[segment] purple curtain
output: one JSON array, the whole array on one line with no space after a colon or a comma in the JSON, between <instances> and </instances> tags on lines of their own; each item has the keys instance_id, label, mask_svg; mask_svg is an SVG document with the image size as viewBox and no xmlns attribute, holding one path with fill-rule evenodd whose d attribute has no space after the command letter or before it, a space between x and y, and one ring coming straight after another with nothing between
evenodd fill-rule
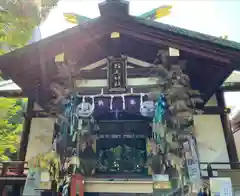
<instances>
[{"instance_id":1,"label":"purple curtain","mask_svg":"<svg viewBox=\"0 0 240 196\"><path fill-rule=\"evenodd\" d=\"M100 97L96 97L94 98L95 108L94 112L96 115L100 115L103 114L107 112L110 112L110 101L111 103L110 97L98 96Z\"/></svg>"},{"instance_id":2,"label":"purple curtain","mask_svg":"<svg viewBox=\"0 0 240 196\"><path fill-rule=\"evenodd\" d=\"M141 97L139 96L134 96L130 95L132 96L125 96L125 111L131 113L136 113L136 114L140 113L140 109Z\"/></svg>"}]
</instances>

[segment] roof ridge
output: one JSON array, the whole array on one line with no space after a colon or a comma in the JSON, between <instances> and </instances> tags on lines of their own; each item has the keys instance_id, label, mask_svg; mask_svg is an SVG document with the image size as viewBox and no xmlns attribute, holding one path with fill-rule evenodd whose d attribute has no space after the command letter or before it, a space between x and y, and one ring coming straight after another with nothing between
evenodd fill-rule
<instances>
[{"instance_id":1,"label":"roof ridge","mask_svg":"<svg viewBox=\"0 0 240 196\"><path fill-rule=\"evenodd\" d=\"M139 22L145 25L155 28L161 29L165 31L169 31L173 33L179 34L181 35L190 37L204 41L206 41L226 47L228 47L236 50L240 50L240 43L235 41L230 40L226 40L215 36L199 32L187 29L180 27L175 26L168 24L163 23L161 22L153 21L145 19L140 18L133 16L134 20L138 20L136 21Z\"/></svg>"}]
</instances>

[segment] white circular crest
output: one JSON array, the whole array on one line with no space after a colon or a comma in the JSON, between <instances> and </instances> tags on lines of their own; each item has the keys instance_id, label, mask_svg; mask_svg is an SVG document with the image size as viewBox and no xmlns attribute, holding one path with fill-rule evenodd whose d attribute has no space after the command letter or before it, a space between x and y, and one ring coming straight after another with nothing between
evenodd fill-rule
<instances>
[{"instance_id":1,"label":"white circular crest","mask_svg":"<svg viewBox=\"0 0 240 196\"><path fill-rule=\"evenodd\" d=\"M140 113L144 116L148 117L152 117L154 116L155 106L155 105L153 101L144 101L140 107Z\"/></svg>"},{"instance_id":2,"label":"white circular crest","mask_svg":"<svg viewBox=\"0 0 240 196\"><path fill-rule=\"evenodd\" d=\"M95 103L91 104L88 102L83 102L81 103L77 106L76 111L77 116L82 117L87 117L91 116L94 110L94 104Z\"/></svg>"}]
</instances>

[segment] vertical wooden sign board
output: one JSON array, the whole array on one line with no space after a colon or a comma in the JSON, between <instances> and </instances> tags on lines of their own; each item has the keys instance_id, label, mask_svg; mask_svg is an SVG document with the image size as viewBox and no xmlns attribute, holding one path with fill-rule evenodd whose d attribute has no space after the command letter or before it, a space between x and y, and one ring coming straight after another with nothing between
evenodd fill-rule
<instances>
[{"instance_id":1,"label":"vertical wooden sign board","mask_svg":"<svg viewBox=\"0 0 240 196\"><path fill-rule=\"evenodd\" d=\"M110 92L125 92L127 87L127 68L126 63L127 65L127 61L126 57L114 58L116 57L108 57L108 87Z\"/></svg>"},{"instance_id":2,"label":"vertical wooden sign board","mask_svg":"<svg viewBox=\"0 0 240 196\"><path fill-rule=\"evenodd\" d=\"M78 174L73 174L71 180L70 196L77 196L77 192L78 194L78 196L84 196L84 180L83 176L82 176Z\"/></svg>"}]
</instances>

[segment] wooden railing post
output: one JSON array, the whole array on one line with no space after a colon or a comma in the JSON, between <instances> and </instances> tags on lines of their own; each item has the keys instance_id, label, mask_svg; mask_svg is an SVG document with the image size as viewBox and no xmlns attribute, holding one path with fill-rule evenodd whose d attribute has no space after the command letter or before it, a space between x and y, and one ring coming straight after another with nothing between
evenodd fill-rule
<instances>
[{"instance_id":1,"label":"wooden railing post","mask_svg":"<svg viewBox=\"0 0 240 196\"><path fill-rule=\"evenodd\" d=\"M210 162L207 166L207 171L209 179L211 177L213 177L213 173L212 168Z\"/></svg>"}]
</instances>

